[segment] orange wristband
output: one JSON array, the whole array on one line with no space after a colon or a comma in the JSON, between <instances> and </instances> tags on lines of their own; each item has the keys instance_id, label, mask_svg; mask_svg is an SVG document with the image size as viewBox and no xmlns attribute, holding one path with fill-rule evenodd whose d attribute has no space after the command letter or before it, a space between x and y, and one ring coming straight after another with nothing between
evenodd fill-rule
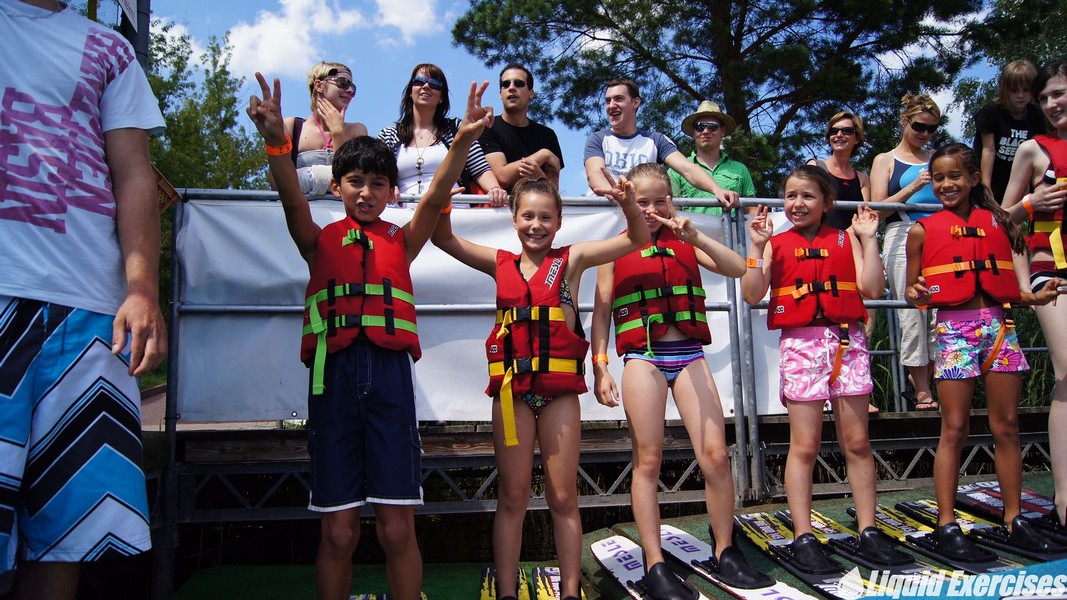
<instances>
[{"instance_id":1,"label":"orange wristband","mask_svg":"<svg viewBox=\"0 0 1067 600\"><path fill-rule=\"evenodd\" d=\"M592 354L592 362L594 365L599 364L608 364L609 360L608 354Z\"/></svg>"},{"instance_id":2,"label":"orange wristband","mask_svg":"<svg viewBox=\"0 0 1067 600\"><path fill-rule=\"evenodd\" d=\"M449 201L448 205L444 208L441 210L441 214L449 214L452 210L453 206L451 201Z\"/></svg>"},{"instance_id":3,"label":"orange wristband","mask_svg":"<svg viewBox=\"0 0 1067 600\"><path fill-rule=\"evenodd\" d=\"M764 263L764 259L758 259L750 257L746 259L746 268L762 268Z\"/></svg>"},{"instance_id":4,"label":"orange wristband","mask_svg":"<svg viewBox=\"0 0 1067 600\"><path fill-rule=\"evenodd\" d=\"M1034 215L1034 209L1032 204L1030 200L1030 195L1028 194L1022 199L1022 204L1024 208L1031 217Z\"/></svg>"},{"instance_id":5,"label":"orange wristband","mask_svg":"<svg viewBox=\"0 0 1067 600\"><path fill-rule=\"evenodd\" d=\"M266 153L270 156L283 156L292 152L292 141L290 136L286 134L286 140L283 145L275 146L265 144Z\"/></svg>"}]
</instances>

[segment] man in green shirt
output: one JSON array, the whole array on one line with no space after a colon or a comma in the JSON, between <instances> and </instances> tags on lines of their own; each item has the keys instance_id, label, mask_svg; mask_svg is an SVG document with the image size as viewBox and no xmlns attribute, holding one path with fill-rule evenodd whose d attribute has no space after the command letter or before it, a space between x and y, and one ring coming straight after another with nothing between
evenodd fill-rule
<instances>
[{"instance_id":1,"label":"man in green shirt","mask_svg":"<svg viewBox=\"0 0 1067 600\"><path fill-rule=\"evenodd\" d=\"M748 169L745 165L731 158L721 148L722 139L732 133L736 127L735 121L728 115L722 112L716 103L709 101L702 101L696 112L683 119L681 129L687 134L692 136L697 150L689 155L688 160L698 165L713 176L714 180L725 190L737 192L742 198L755 196L755 187ZM669 168L668 173L672 183L672 191L675 198L713 198L714 195L694 187L679 173ZM722 215L721 207L690 207L683 210L709 214Z\"/></svg>"}]
</instances>

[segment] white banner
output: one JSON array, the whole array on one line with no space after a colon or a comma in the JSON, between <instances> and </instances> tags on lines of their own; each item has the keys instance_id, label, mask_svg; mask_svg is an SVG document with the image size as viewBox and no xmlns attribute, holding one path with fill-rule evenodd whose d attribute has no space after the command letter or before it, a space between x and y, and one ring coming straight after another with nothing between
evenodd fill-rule
<instances>
[{"instance_id":1,"label":"white banner","mask_svg":"<svg viewBox=\"0 0 1067 600\"><path fill-rule=\"evenodd\" d=\"M280 203L263 201L195 200L182 204L176 250L182 276L174 297L185 307L175 330L178 336L178 380L175 385L181 421L240 421L306 418L308 371L299 360L301 312L309 270L288 235ZM493 325L496 286L492 279L459 263L428 243L412 266L423 358L415 365L418 418L427 421L489 421L491 401L484 393L488 378L483 344ZM452 212L453 229L460 235L482 245L520 251L510 214L504 209L457 209ZM755 370L760 414L785 412L777 399L777 334L765 331L765 311L753 312L752 341L757 349ZM567 206L556 246L613 236L626 227L618 209ZM714 342L705 348L728 417L734 415L728 313L712 311L708 314ZM598 404L591 392L581 396L583 420L625 420L622 408L609 409ZM581 280L578 296L583 325L589 331L596 274L592 269ZM313 216L322 225L343 217L343 206L335 200L312 201ZM703 272L709 302L726 302L726 278ZM695 214L691 216L703 231L722 239L721 218ZM406 209L387 209L382 218L398 224L407 223L413 211ZM620 383L622 363L612 353L611 370ZM670 403L667 418L677 418L675 407Z\"/></svg>"}]
</instances>

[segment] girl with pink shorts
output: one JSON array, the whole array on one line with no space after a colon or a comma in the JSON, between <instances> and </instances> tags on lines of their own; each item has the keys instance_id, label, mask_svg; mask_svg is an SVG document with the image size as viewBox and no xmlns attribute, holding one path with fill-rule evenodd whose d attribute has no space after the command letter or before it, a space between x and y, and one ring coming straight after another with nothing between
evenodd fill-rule
<instances>
[{"instance_id":1,"label":"girl with pink shorts","mask_svg":"<svg viewBox=\"0 0 1067 600\"><path fill-rule=\"evenodd\" d=\"M876 564L891 564L901 556L875 528L876 474L868 433L868 401L872 387L869 359L863 325L868 316L862 298L878 298L886 286L876 238L878 215L866 205L858 207L849 230L828 227L825 215L833 209L835 185L828 175L816 166L803 165L792 171L783 183L785 214L793 227L772 236L773 229L766 207L759 207L750 225L747 270L741 281L745 302L757 305L769 292L768 327L782 330L780 345L782 401L789 411L790 445L786 464L785 486L794 529L793 555L796 560L814 573L833 565L812 532L810 521L814 465L820 450L824 402L831 401L839 442L843 450L860 532L858 550Z\"/></svg>"}]
</instances>

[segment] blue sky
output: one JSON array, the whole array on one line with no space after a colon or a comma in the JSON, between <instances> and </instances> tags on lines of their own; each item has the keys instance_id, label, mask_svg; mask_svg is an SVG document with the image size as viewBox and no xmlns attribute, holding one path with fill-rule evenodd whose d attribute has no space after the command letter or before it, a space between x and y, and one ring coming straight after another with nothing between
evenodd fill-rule
<instances>
[{"instance_id":1,"label":"blue sky","mask_svg":"<svg viewBox=\"0 0 1067 600\"><path fill-rule=\"evenodd\" d=\"M310 110L306 81L306 69L319 60L343 62L352 68L358 92L345 118L364 123L372 135L398 119L400 97L414 65L428 61L442 67L450 82L453 116L462 116L466 85L473 80L492 82L482 101L499 114L501 105L496 85L499 68L490 69L464 51L451 45L451 25L469 7L467 1L411 0L347 0L343 3L324 0L224 1L190 0L152 0L153 17L175 23L178 29L191 35L197 48L205 46L210 35L221 37L229 32L234 52L231 64L234 74L245 77L245 96L259 93L254 77L256 70L281 79L284 115L306 117ZM563 195L582 195L586 190L582 152L587 132L571 131L559 123L549 123L559 136L566 166L560 179ZM601 98L590 98L590 102L599 106Z\"/></svg>"},{"instance_id":2,"label":"blue sky","mask_svg":"<svg viewBox=\"0 0 1067 600\"><path fill-rule=\"evenodd\" d=\"M461 48L452 47L450 30L455 21L470 5L464 0L326 0L152 0L153 17L177 24L174 31L191 35L195 48L203 48L210 35L221 37L229 32L233 52L231 70L245 79L244 96L260 93L253 74L257 71L282 80L283 111L286 116L306 116L310 110L306 81L306 69L320 60L343 62L352 68L358 92L345 118L364 123L372 135L397 120L400 98L415 64L431 62L443 68L450 82L453 116L461 116L466 86L472 80L491 82L482 102L501 112L496 80L499 68L488 68ZM563 195L583 195L587 190L582 162L584 143L588 132L571 131L561 124L550 122L560 139L566 166L560 179ZM933 94L942 110L950 115L949 130L958 137L966 120L954 110L950 91ZM970 71L981 77L991 77L994 69L983 64ZM590 108L602 107L601 97L589 98ZM885 57L888 64L901 57ZM680 132L664 132L673 137Z\"/></svg>"}]
</instances>

